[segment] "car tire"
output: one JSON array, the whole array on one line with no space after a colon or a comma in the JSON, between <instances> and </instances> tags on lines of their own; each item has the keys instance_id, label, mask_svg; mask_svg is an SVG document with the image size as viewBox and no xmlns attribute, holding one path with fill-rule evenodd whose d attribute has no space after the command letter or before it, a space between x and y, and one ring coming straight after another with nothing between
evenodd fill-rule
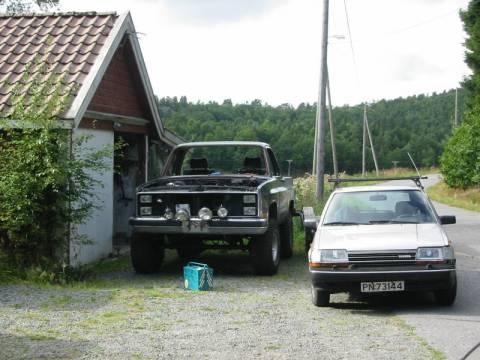
<instances>
[{"instance_id":1,"label":"car tire","mask_svg":"<svg viewBox=\"0 0 480 360\"><path fill-rule=\"evenodd\" d=\"M278 227L275 220L269 220L269 227L267 231L264 235L253 237L250 250L252 262L255 274L260 275L273 275L277 273L280 259L281 242Z\"/></svg>"},{"instance_id":2,"label":"car tire","mask_svg":"<svg viewBox=\"0 0 480 360\"><path fill-rule=\"evenodd\" d=\"M309 250L314 237L312 229L308 228L305 228L305 251L307 254Z\"/></svg>"},{"instance_id":3,"label":"car tire","mask_svg":"<svg viewBox=\"0 0 480 360\"><path fill-rule=\"evenodd\" d=\"M165 251L162 240L153 238L145 235L144 234L134 233L132 237L130 252L132 265L135 271L140 274L150 274L158 271L162 265Z\"/></svg>"},{"instance_id":4,"label":"car tire","mask_svg":"<svg viewBox=\"0 0 480 360\"><path fill-rule=\"evenodd\" d=\"M457 285L456 276L455 278L452 285L449 289L443 290L438 290L434 292L435 299L437 304L443 306L451 306L455 302L457 291Z\"/></svg>"},{"instance_id":5,"label":"car tire","mask_svg":"<svg viewBox=\"0 0 480 360\"><path fill-rule=\"evenodd\" d=\"M311 289L312 301L313 304L318 307L325 307L329 306L330 302L330 294L328 291L324 291L316 288L312 285Z\"/></svg>"},{"instance_id":6,"label":"car tire","mask_svg":"<svg viewBox=\"0 0 480 360\"><path fill-rule=\"evenodd\" d=\"M287 259L293 257L293 223L291 214L289 213L286 220L283 222L279 228L281 244L281 259Z\"/></svg>"}]
</instances>

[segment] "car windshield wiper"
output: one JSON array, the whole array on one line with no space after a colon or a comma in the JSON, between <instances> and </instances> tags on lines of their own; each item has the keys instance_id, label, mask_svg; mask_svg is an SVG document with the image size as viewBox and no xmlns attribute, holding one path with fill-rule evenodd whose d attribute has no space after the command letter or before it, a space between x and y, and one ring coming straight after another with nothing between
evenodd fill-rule
<instances>
[{"instance_id":1,"label":"car windshield wiper","mask_svg":"<svg viewBox=\"0 0 480 360\"><path fill-rule=\"evenodd\" d=\"M372 220L368 222L371 224L417 224L420 222L416 221L412 221L398 220Z\"/></svg>"},{"instance_id":2,"label":"car windshield wiper","mask_svg":"<svg viewBox=\"0 0 480 360\"><path fill-rule=\"evenodd\" d=\"M337 221L335 222L331 222L325 223L322 225L327 226L340 226L347 225L367 225L367 224L355 222L347 222Z\"/></svg>"}]
</instances>

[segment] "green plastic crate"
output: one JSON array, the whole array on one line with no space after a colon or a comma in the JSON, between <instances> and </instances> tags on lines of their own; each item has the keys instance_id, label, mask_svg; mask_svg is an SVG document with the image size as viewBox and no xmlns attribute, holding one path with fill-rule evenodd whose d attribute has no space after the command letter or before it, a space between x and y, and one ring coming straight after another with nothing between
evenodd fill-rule
<instances>
[{"instance_id":1,"label":"green plastic crate","mask_svg":"<svg viewBox=\"0 0 480 360\"><path fill-rule=\"evenodd\" d=\"M209 290L213 287L213 269L206 264L194 262L189 262L184 268L184 285L186 289L198 291L198 290L202 291Z\"/></svg>"}]
</instances>

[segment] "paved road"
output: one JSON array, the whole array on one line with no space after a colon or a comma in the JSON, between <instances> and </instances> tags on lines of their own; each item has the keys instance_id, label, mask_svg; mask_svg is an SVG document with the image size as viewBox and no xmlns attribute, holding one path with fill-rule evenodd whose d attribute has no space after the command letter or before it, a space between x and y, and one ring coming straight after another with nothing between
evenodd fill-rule
<instances>
[{"instance_id":1,"label":"paved road","mask_svg":"<svg viewBox=\"0 0 480 360\"><path fill-rule=\"evenodd\" d=\"M440 308L432 305L432 300L429 296L407 300L396 312L416 329L416 333L425 339L433 346L443 351L449 359L460 359L474 346L480 342L480 213L469 211L434 202L434 205L439 215L456 215L458 224L446 226L445 230L455 247L457 259L458 293L454 306L447 308ZM438 175L432 175L423 183L427 188L440 180ZM467 360L480 359L480 348L469 356Z\"/></svg>"}]
</instances>

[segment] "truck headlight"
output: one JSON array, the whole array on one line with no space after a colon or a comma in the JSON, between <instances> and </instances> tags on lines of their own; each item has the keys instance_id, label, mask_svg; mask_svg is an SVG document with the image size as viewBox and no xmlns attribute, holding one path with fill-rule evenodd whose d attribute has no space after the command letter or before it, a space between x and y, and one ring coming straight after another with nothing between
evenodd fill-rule
<instances>
[{"instance_id":1,"label":"truck headlight","mask_svg":"<svg viewBox=\"0 0 480 360\"><path fill-rule=\"evenodd\" d=\"M447 246L445 247L430 247L418 248L416 255L416 260L430 261L441 260L441 261L446 260L450 260L454 259L454 252L452 247Z\"/></svg>"},{"instance_id":2,"label":"truck headlight","mask_svg":"<svg viewBox=\"0 0 480 360\"><path fill-rule=\"evenodd\" d=\"M311 268L320 267L329 267L341 265L346 266L348 265L348 252L344 249L324 249L318 250L313 248L310 254L309 264Z\"/></svg>"},{"instance_id":3,"label":"truck headlight","mask_svg":"<svg viewBox=\"0 0 480 360\"><path fill-rule=\"evenodd\" d=\"M257 215L256 214L256 207L244 207L243 210L244 215L251 216Z\"/></svg>"},{"instance_id":4,"label":"truck headlight","mask_svg":"<svg viewBox=\"0 0 480 360\"><path fill-rule=\"evenodd\" d=\"M212 211L209 208L205 207L204 207L199 210L198 215L200 219L206 221L211 220L213 215Z\"/></svg>"},{"instance_id":5,"label":"truck headlight","mask_svg":"<svg viewBox=\"0 0 480 360\"><path fill-rule=\"evenodd\" d=\"M140 195L140 203L151 203L152 201L152 195Z\"/></svg>"},{"instance_id":6,"label":"truck headlight","mask_svg":"<svg viewBox=\"0 0 480 360\"><path fill-rule=\"evenodd\" d=\"M255 204L256 202L256 196L254 195L244 195L243 198L243 202L246 204Z\"/></svg>"},{"instance_id":7,"label":"truck headlight","mask_svg":"<svg viewBox=\"0 0 480 360\"><path fill-rule=\"evenodd\" d=\"M152 215L152 207L140 207L140 214L141 216L145 216Z\"/></svg>"}]
</instances>

